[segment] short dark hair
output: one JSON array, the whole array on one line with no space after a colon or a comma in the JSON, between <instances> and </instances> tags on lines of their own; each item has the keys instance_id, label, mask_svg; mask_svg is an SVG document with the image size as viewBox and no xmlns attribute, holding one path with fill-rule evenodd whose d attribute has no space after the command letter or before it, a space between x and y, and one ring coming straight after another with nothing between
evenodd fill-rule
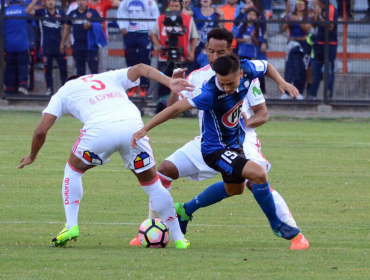
<instances>
[{"instance_id":1,"label":"short dark hair","mask_svg":"<svg viewBox=\"0 0 370 280\"><path fill-rule=\"evenodd\" d=\"M217 58L213 64L211 66L214 71L218 74L222 76L226 76L230 74L235 72L240 71L240 65L239 58L236 56L232 54L233 55L228 55Z\"/></svg>"},{"instance_id":2,"label":"short dark hair","mask_svg":"<svg viewBox=\"0 0 370 280\"><path fill-rule=\"evenodd\" d=\"M209 43L210 39L223 40L224 40L227 42L227 46L230 47L234 38L234 37L233 33L224 28L217 27L208 32L207 37L207 43Z\"/></svg>"}]
</instances>

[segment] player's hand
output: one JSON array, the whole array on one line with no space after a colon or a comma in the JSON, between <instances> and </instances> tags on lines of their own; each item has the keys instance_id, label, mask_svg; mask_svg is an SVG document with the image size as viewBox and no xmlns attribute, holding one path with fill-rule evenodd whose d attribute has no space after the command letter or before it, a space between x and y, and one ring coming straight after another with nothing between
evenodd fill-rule
<instances>
[{"instance_id":1,"label":"player's hand","mask_svg":"<svg viewBox=\"0 0 370 280\"><path fill-rule=\"evenodd\" d=\"M147 132L143 127L142 129L133 134L132 138L131 143L132 148L135 148L136 146L136 141L140 140L142 138L147 134Z\"/></svg>"},{"instance_id":2,"label":"player's hand","mask_svg":"<svg viewBox=\"0 0 370 280\"><path fill-rule=\"evenodd\" d=\"M127 34L127 32L126 28L122 28L121 30L121 34L124 36L128 35Z\"/></svg>"},{"instance_id":3,"label":"player's hand","mask_svg":"<svg viewBox=\"0 0 370 280\"><path fill-rule=\"evenodd\" d=\"M193 91L195 90L195 86L194 86L184 79L171 79L169 88L170 86L171 91L183 97L182 93L180 92L184 90L189 91Z\"/></svg>"},{"instance_id":4,"label":"player's hand","mask_svg":"<svg viewBox=\"0 0 370 280\"><path fill-rule=\"evenodd\" d=\"M288 92L290 96L295 98L298 97L299 92L297 88L294 86L284 81L279 84L278 85L280 93L283 94L286 92Z\"/></svg>"},{"instance_id":5,"label":"player's hand","mask_svg":"<svg viewBox=\"0 0 370 280\"><path fill-rule=\"evenodd\" d=\"M245 112L241 112L242 117L242 121L244 121L245 126L248 127L247 122L248 119L247 116Z\"/></svg>"},{"instance_id":6,"label":"player's hand","mask_svg":"<svg viewBox=\"0 0 370 280\"><path fill-rule=\"evenodd\" d=\"M33 163L35 159L32 159L30 156L30 155L27 156L21 159L20 164L17 168L18 169L23 169L24 167L25 166Z\"/></svg>"},{"instance_id":7,"label":"player's hand","mask_svg":"<svg viewBox=\"0 0 370 280\"><path fill-rule=\"evenodd\" d=\"M180 79L185 79L185 77L186 73L185 73L187 69L185 68L177 68L173 70L172 77L173 79L182 78Z\"/></svg>"},{"instance_id":8,"label":"player's hand","mask_svg":"<svg viewBox=\"0 0 370 280\"><path fill-rule=\"evenodd\" d=\"M91 29L92 25L90 22L86 21L84 25L83 26L84 30L86 30Z\"/></svg>"}]
</instances>

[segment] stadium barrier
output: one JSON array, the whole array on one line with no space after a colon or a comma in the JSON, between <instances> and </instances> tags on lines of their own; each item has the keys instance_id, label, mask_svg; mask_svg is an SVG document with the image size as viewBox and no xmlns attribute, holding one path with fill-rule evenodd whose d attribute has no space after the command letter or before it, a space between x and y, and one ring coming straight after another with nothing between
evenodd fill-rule
<instances>
[{"instance_id":1,"label":"stadium barrier","mask_svg":"<svg viewBox=\"0 0 370 280\"><path fill-rule=\"evenodd\" d=\"M279 100L280 95L275 85L266 78L266 91L268 103L274 104L326 104L355 105L359 106L364 105L370 105L370 39L367 34L370 34L370 23L366 22L350 21L345 21L338 22L338 51L335 63L335 75L334 94L331 100L323 92L327 92L328 62L327 55L323 75L323 81L320 86L317 100ZM285 34L280 31L282 24L287 21L281 20L268 20L269 32L268 38L269 46L267 53L268 60L275 66L282 75L284 75L285 61L285 51L287 39ZM35 73L35 90L29 95L23 95L15 93L11 94L6 94L4 88L4 67L5 65L4 56L1 56L0 63L0 94L1 98L11 100L47 100L51 97L45 95L46 89L43 69L40 64L36 64ZM109 27L109 43L108 70L126 67L123 40L118 28ZM3 7L0 12L0 49L1 53L5 53L4 48L4 21L14 18L20 17L5 16ZM149 106L152 106L156 102L155 83L151 83L147 99ZM71 49L68 52L68 75L74 74L74 66ZM56 90L60 85L59 73L57 67L53 71L54 86ZM153 49L152 54L151 65L157 67L157 51ZM110 17L102 19L114 23L121 19ZM69 18L59 18L59 20L67 19ZM24 17L25 20L30 18ZM305 92L301 93L306 96Z\"/></svg>"}]
</instances>

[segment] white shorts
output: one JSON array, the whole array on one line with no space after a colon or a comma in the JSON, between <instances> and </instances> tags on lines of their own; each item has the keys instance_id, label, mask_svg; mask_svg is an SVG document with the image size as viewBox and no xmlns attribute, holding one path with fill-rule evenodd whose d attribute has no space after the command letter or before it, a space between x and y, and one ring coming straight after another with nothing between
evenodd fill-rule
<instances>
[{"instance_id":1,"label":"white shorts","mask_svg":"<svg viewBox=\"0 0 370 280\"><path fill-rule=\"evenodd\" d=\"M255 138L250 140L246 138L243 144L243 148L246 159L251 160L259 164L263 167L264 167L267 173L271 169L271 165L269 161L264 157L261 151L261 143L259 139Z\"/></svg>"},{"instance_id":2,"label":"white shorts","mask_svg":"<svg viewBox=\"0 0 370 280\"><path fill-rule=\"evenodd\" d=\"M139 120L128 120L109 123L92 127L85 127L80 130L80 134L72 149L72 153L75 155L88 165L101 165L109 162L109 157L115 152L119 152L122 159L125 163L126 168L133 170L137 173L143 172L155 166L155 162L153 152L149 143L149 138L146 136L138 141L135 148L131 148L131 143L132 135L143 127L143 123Z\"/></svg>"},{"instance_id":3,"label":"white shorts","mask_svg":"<svg viewBox=\"0 0 370 280\"><path fill-rule=\"evenodd\" d=\"M171 155L164 160L172 162L177 168L179 173L179 177L186 177L191 180L201 181L215 177L215 176L220 173L211 168L204 162L203 157L201 151L201 137L197 136L192 140L176 151ZM247 159L251 160L259 164L265 168L267 172L271 169L271 165L263 156L261 152L261 146L260 142L257 138L254 142L246 140L243 144L243 148Z\"/></svg>"}]
</instances>

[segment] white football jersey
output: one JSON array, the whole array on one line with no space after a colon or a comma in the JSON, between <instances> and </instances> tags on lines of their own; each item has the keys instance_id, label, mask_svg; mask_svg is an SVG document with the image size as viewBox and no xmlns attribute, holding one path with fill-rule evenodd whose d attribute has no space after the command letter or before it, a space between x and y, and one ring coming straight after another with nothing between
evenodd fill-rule
<instances>
[{"instance_id":1,"label":"white football jersey","mask_svg":"<svg viewBox=\"0 0 370 280\"><path fill-rule=\"evenodd\" d=\"M242 111L246 113L248 119L253 115L253 111L250 106L255 106L265 102L264 97L260 88L260 83L258 79L254 79L251 83L248 92L246 96L242 107ZM201 88L203 84L207 83L209 79L215 75L215 73L209 64L204 67L199 69L192 72L188 75L187 79L190 83L196 87L196 89ZM255 139L257 135L254 128L247 127L243 130L245 130L245 138L251 139ZM203 111L200 109L198 114L200 131L202 131L202 125ZM182 93L186 98L192 92L186 91L182 91Z\"/></svg>"},{"instance_id":2,"label":"white football jersey","mask_svg":"<svg viewBox=\"0 0 370 280\"><path fill-rule=\"evenodd\" d=\"M87 75L68 82L52 97L46 109L42 112L54 115L59 119L64 114L70 114L81 121L85 126L112 122L130 119L134 119L141 120L141 114L137 108L127 97L126 90L139 85L140 79L133 82L128 79L127 75L129 68L106 72L101 74Z\"/></svg>"}]
</instances>

